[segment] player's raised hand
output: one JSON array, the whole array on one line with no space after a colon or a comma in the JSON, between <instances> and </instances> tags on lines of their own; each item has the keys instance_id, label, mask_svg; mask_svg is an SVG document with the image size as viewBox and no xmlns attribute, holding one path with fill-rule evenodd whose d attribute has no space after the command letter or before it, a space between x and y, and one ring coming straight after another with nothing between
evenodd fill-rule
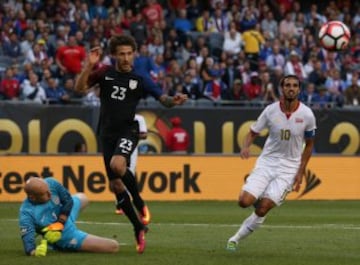
<instances>
[{"instance_id":1,"label":"player's raised hand","mask_svg":"<svg viewBox=\"0 0 360 265\"><path fill-rule=\"evenodd\" d=\"M97 64L100 60L101 51L101 47L97 46L97 47L92 48L89 53L88 56L88 62L89 66L93 66Z\"/></svg>"},{"instance_id":2,"label":"player's raised hand","mask_svg":"<svg viewBox=\"0 0 360 265\"><path fill-rule=\"evenodd\" d=\"M185 94L177 94L173 97L173 101L174 105L181 105L186 102L186 101L188 98L189 97Z\"/></svg>"}]
</instances>

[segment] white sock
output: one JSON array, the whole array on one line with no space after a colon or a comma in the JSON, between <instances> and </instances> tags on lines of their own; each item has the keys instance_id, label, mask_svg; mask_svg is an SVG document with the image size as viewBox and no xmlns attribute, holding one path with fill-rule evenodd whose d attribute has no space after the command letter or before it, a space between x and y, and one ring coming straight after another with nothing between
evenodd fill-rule
<instances>
[{"instance_id":1,"label":"white sock","mask_svg":"<svg viewBox=\"0 0 360 265\"><path fill-rule=\"evenodd\" d=\"M265 219L265 217L260 217L255 214L255 212L253 212L248 218L244 220L238 231L229 239L229 241L233 241L237 243L241 240L247 237L248 235L261 226Z\"/></svg>"}]
</instances>

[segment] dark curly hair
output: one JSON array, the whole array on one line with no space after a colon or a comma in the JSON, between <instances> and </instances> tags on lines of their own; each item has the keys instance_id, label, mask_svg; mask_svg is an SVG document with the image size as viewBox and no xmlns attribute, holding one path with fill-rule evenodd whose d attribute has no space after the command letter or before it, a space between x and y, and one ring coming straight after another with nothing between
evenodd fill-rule
<instances>
[{"instance_id":1,"label":"dark curly hair","mask_svg":"<svg viewBox=\"0 0 360 265\"><path fill-rule=\"evenodd\" d=\"M109 49L111 54L115 54L118 46L131 46L134 52L137 50L137 45L135 40L132 36L126 35L121 35L117 36L113 36L110 40Z\"/></svg>"}]
</instances>

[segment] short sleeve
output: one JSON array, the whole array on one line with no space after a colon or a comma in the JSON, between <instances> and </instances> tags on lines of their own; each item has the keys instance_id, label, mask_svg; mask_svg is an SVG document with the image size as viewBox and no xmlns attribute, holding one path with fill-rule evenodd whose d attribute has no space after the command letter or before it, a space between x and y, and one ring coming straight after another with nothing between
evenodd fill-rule
<instances>
[{"instance_id":1,"label":"short sleeve","mask_svg":"<svg viewBox=\"0 0 360 265\"><path fill-rule=\"evenodd\" d=\"M315 136L315 131L317 127L316 126L316 119L312 111L310 109L309 112L307 119L307 122L305 130L305 136L306 138L310 138L314 136Z\"/></svg>"},{"instance_id":2,"label":"short sleeve","mask_svg":"<svg viewBox=\"0 0 360 265\"><path fill-rule=\"evenodd\" d=\"M268 111L268 107L266 107L262 112L254 124L251 125L251 130L255 133L260 133L263 129L267 128L268 120L268 114L267 116Z\"/></svg>"}]
</instances>

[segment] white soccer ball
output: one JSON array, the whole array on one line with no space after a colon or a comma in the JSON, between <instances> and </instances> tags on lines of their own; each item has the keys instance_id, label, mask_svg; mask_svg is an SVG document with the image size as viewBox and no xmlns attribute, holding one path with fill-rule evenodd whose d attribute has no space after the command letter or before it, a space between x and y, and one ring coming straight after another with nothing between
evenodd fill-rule
<instances>
[{"instance_id":1,"label":"white soccer ball","mask_svg":"<svg viewBox=\"0 0 360 265\"><path fill-rule=\"evenodd\" d=\"M318 35L321 46L327 50L332 51L340 51L346 49L348 46L350 41L351 35L349 28L342 22L340 21L331 21L326 23L321 27Z\"/></svg>"}]
</instances>

